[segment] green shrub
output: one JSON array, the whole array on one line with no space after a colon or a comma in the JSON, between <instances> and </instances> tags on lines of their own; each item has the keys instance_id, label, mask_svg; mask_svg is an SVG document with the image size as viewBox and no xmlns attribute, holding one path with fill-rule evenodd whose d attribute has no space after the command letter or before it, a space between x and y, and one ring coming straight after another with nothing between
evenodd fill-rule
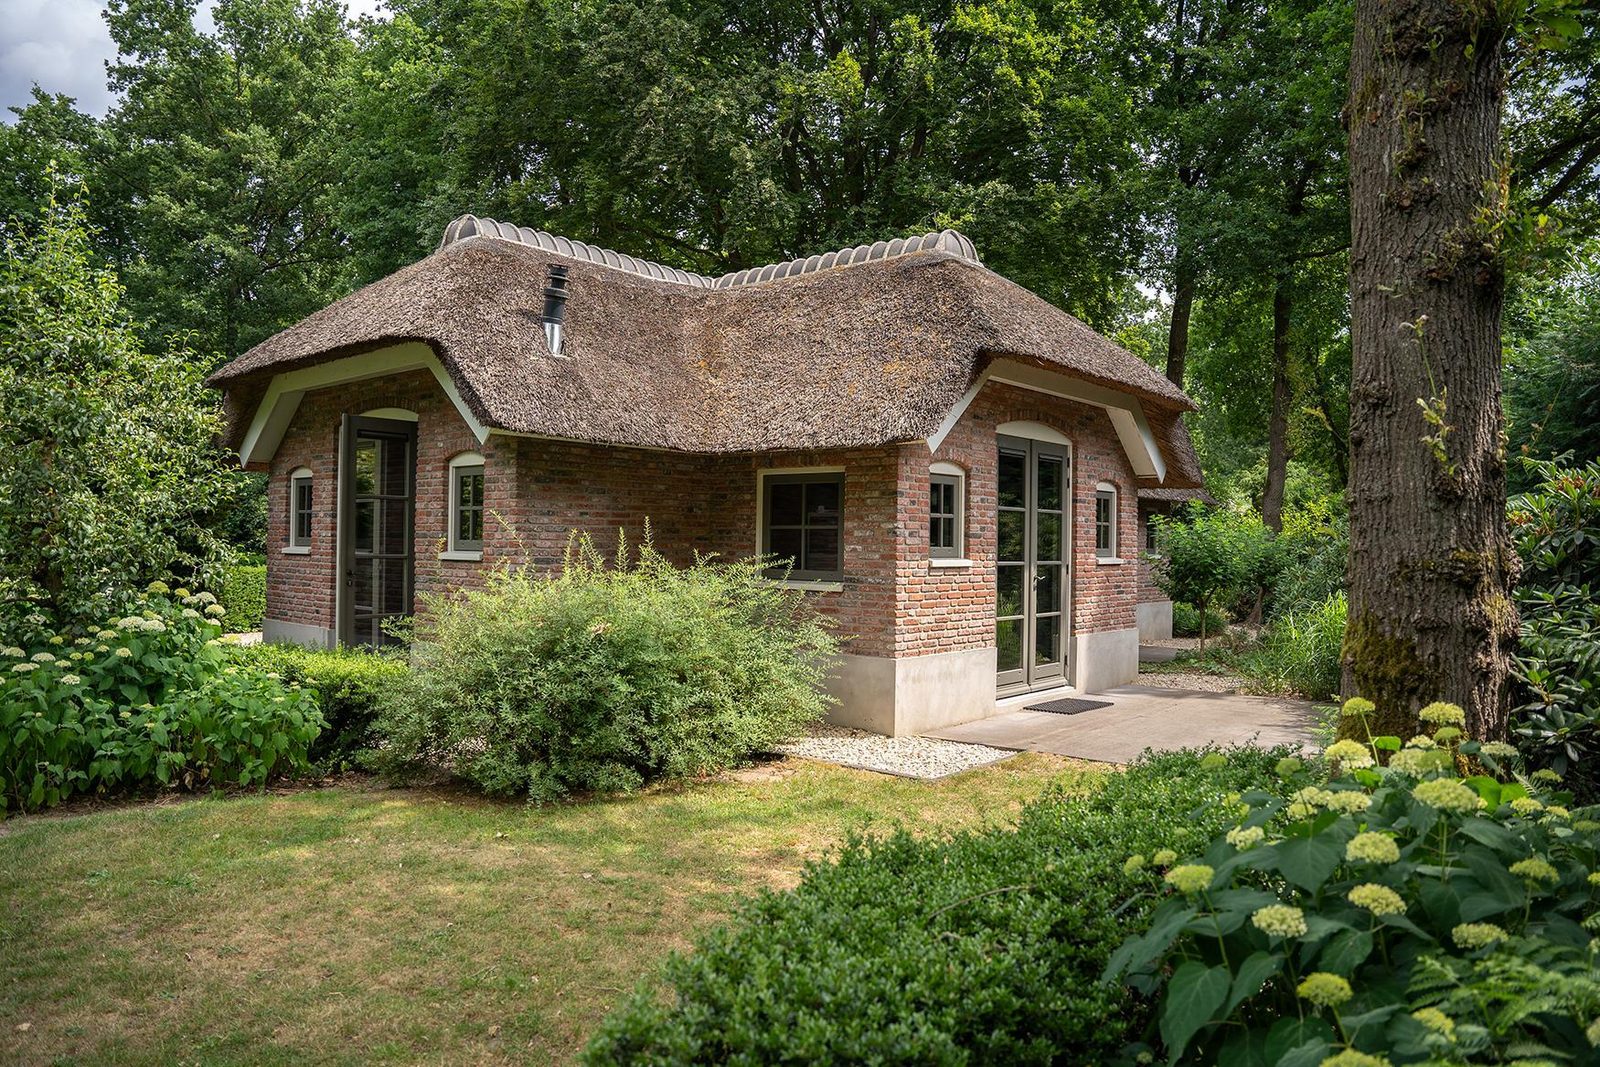
<instances>
[{"instance_id":1,"label":"green shrub","mask_svg":"<svg viewBox=\"0 0 1600 1067\"><path fill-rule=\"evenodd\" d=\"M672 957L664 974L673 990L670 1002L642 989L607 1020L585 1053L589 1064L842 1063L1100 1063L1141 1030L1145 1009L1119 989L1093 981L1124 934L1155 903L1146 894L1129 897L1123 867L1129 849L1198 848L1225 820L1213 804L1199 821L1189 818L1197 807L1268 777L1274 756L1243 749L1229 760L1189 752L1148 757L1085 796L1056 791L1024 809L1016 829L969 832L931 840L898 833L888 838L850 841L836 859L809 867L795 890L764 893L743 905L732 922L701 937L692 955Z\"/></svg>"},{"instance_id":2,"label":"green shrub","mask_svg":"<svg viewBox=\"0 0 1600 1067\"><path fill-rule=\"evenodd\" d=\"M1224 808L1232 826L1162 874L1146 874L1144 890L1168 896L1143 930L1120 947L1105 972L1142 994L1159 994L1161 1008L1148 1039L1172 1062L1302 1065L1565 1063L1594 1063L1600 986L1591 939L1600 869L1600 823L1565 809L1566 795L1545 793L1533 783L1553 773L1513 781L1514 748L1502 743L1460 742L1464 713L1453 705L1433 704L1419 714L1438 731L1404 742L1396 736L1337 741L1325 751L1331 777L1290 759L1279 768L1289 789L1252 790ZM1345 716L1369 722L1372 704L1354 699L1345 705ZM1481 764L1489 773L1458 779L1458 760Z\"/></svg>"},{"instance_id":3,"label":"green shrub","mask_svg":"<svg viewBox=\"0 0 1600 1067\"><path fill-rule=\"evenodd\" d=\"M1337 694L1341 684L1341 652L1347 613L1346 595L1337 592L1321 605L1305 612L1287 614L1270 623L1264 632L1260 650L1248 658L1245 671L1257 682L1270 691L1295 693L1313 700L1329 699Z\"/></svg>"},{"instance_id":4,"label":"green shrub","mask_svg":"<svg viewBox=\"0 0 1600 1067\"><path fill-rule=\"evenodd\" d=\"M224 628L227 633L246 633L260 630L266 607L266 565L256 562L240 562L231 564L224 569L219 601L225 607Z\"/></svg>"},{"instance_id":5,"label":"green shrub","mask_svg":"<svg viewBox=\"0 0 1600 1067\"><path fill-rule=\"evenodd\" d=\"M342 648L327 650L306 648L289 644L259 644L238 649L241 661L260 670L278 675L283 681L316 692L327 726L310 753L314 760L338 762L374 745L373 726L389 696L404 685L409 671L403 659L362 649Z\"/></svg>"},{"instance_id":6,"label":"green shrub","mask_svg":"<svg viewBox=\"0 0 1600 1067\"><path fill-rule=\"evenodd\" d=\"M1173 604L1173 636L1178 637L1198 637L1201 632L1201 613L1192 605L1180 601ZM1208 610L1205 616L1205 631L1211 638L1225 633L1228 624L1226 619L1216 610Z\"/></svg>"},{"instance_id":7,"label":"green shrub","mask_svg":"<svg viewBox=\"0 0 1600 1067\"><path fill-rule=\"evenodd\" d=\"M1348 519L1338 498L1323 497L1312 501L1303 507L1284 512L1282 531L1274 541L1269 617L1275 619L1290 615L1303 616L1319 612L1334 595L1345 593L1349 538Z\"/></svg>"},{"instance_id":8,"label":"green shrub","mask_svg":"<svg viewBox=\"0 0 1600 1067\"><path fill-rule=\"evenodd\" d=\"M1196 503L1176 518L1153 517L1159 556L1153 558L1155 580L1173 601L1191 604L1198 610L1198 626L1202 649L1211 633L1212 608L1223 609L1249 589L1252 596L1265 580L1269 566L1272 542L1258 516L1224 509L1209 511Z\"/></svg>"},{"instance_id":9,"label":"green shrub","mask_svg":"<svg viewBox=\"0 0 1600 1067\"><path fill-rule=\"evenodd\" d=\"M763 578L762 560L727 564L704 560L678 570L645 544L633 562L619 545L617 566L608 566L585 540L574 545L560 574L538 578L523 571L494 573L481 591L424 599L426 611L417 618L412 671L381 718L382 767L393 775L423 766L446 767L489 793L551 800L572 790L627 790L652 778L691 775L719 769L793 736L824 714L829 700L820 690L835 642L801 596Z\"/></svg>"},{"instance_id":10,"label":"green shrub","mask_svg":"<svg viewBox=\"0 0 1600 1067\"><path fill-rule=\"evenodd\" d=\"M1600 460L1569 468L1555 463L1529 463L1540 479L1538 488L1511 501L1508 514L1524 569L1517 594L1522 623L1520 648L1513 662L1518 685L1517 707L1513 710L1512 727L1534 764L1570 776L1571 786L1584 802L1600 801Z\"/></svg>"},{"instance_id":11,"label":"green shrub","mask_svg":"<svg viewBox=\"0 0 1600 1067\"><path fill-rule=\"evenodd\" d=\"M82 630L48 633L42 614L23 619L31 638L28 646L0 649L0 807L47 808L75 794L152 787L192 788L262 784L277 773L306 768L308 750L323 725L313 693L236 664L229 650L218 642L220 608L209 594L192 595L154 582L148 595L129 602L127 616Z\"/></svg>"}]
</instances>

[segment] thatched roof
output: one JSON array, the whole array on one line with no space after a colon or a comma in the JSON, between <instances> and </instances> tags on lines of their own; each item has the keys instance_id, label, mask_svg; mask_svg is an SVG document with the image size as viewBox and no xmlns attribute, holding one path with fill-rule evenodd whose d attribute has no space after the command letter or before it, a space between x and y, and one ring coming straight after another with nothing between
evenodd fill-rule
<instances>
[{"instance_id":1,"label":"thatched roof","mask_svg":"<svg viewBox=\"0 0 1600 1067\"><path fill-rule=\"evenodd\" d=\"M478 420L493 429L602 443L710 453L869 446L929 437L990 360L1015 358L1129 394L1140 401L1169 463L1168 484L1199 484L1191 447L1178 415L1194 405L1167 379L1075 318L982 266L967 239L948 231L710 279L598 249L469 217L453 222L440 251L326 307L229 362L210 381L229 392L229 409L246 417L273 374L410 341L429 344ZM554 359L546 345L541 319L548 268L556 263L570 269L563 357Z\"/></svg>"},{"instance_id":2,"label":"thatched roof","mask_svg":"<svg viewBox=\"0 0 1600 1067\"><path fill-rule=\"evenodd\" d=\"M1165 486L1139 489L1138 496L1141 503L1151 503L1168 504L1198 501L1210 506L1216 506L1219 502L1201 484L1193 487L1179 488ZM1193 450L1190 444L1191 455Z\"/></svg>"}]
</instances>

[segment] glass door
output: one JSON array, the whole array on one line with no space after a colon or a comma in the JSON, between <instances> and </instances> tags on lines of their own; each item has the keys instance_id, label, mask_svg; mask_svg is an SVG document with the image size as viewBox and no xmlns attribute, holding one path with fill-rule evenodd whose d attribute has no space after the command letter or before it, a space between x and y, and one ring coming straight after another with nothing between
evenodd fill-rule
<instances>
[{"instance_id":1,"label":"glass door","mask_svg":"<svg viewBox=\"0 0 1600 1067\"><path fill-rule=\"evenodd\" d=\"M996 605L997 688L1002 691L1024 691L1058 684L1066 678L1069 585L1070 461L1066 445L1001 436L998 445Z\"/></svg>"},{"instance_id":2,"label":"glass door","mask_svg":"<svg viewBox=\"0 0 1600 1067\"><path fill-rule=\"evenodd\" d=\"M364 417L350 419L346 429L342 473L342 555L341 640L346 644L379 646L396 641L382 629L385 622L412 614L415 425L409 423Z\"/></svg>"}]
</instances>

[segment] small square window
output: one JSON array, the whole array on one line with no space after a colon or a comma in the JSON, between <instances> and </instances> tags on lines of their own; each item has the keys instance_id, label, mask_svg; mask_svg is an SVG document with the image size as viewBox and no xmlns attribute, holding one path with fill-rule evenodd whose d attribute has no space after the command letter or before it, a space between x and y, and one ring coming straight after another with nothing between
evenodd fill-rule
<instances>
[{"instance_id":1,"label":"small square window","mask_svg":"<svg viewBox=\"0 0 1600 1067\"><path fill-rule=\"evenodd\" d=\"M449 549L453 551L469 552L482 551L484 536L484 506L485 466L481 464L457 464L451 468Z\"/></svg>"},{"instance_id":2,"label":"small square window","mask_svg":"<svg viewBox=\"0 0 1600 1067\"><path fill-rule=\"evenodd\" d=\"M937 473L930 477L929 544L930 556L936 558L960 558L963 548L963 478L955 474Z\"/></svg>"},{"instance_id":3,"label":"small square window","mask_svg":"<svg viewBox=\"0 0 1600 1067\"><path fill-rule=\"evenodd\" d=\"M297 473L290 477L288 543L291 548L309 548L313 533L313 499L312 476L309 472Z\"/></svg>"},{"instance_id":4,"label":"small square window","mask_svg":"<svg viewBox=\"0 0 1600 1067\"><path fill-rule=\"evenodd\" d=\"M1095 534L1096 554L1099 559L1117 559L1117 493L1115 488L1102 485L1095 493Z\"/></svg>"}]
</instances>

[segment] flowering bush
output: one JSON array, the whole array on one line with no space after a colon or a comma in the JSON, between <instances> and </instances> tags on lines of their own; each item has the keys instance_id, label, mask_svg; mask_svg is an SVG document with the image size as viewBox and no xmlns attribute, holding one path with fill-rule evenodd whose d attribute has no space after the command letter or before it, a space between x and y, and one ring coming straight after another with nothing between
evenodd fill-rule
<instances>
[{"instance_id":1,"label":"flowering bush","mask_svg":"<svg viewBox=\"0 0 1600 1067\"><path fill-rule=\"evenodd\" d=\"M0 648L0 807L47 808L74 794L157 785L171 787L260 784L282 769L305 767L307 749L323 725L313 693L280 684L277 675L237 665L232 652L217 641L224 611L209 594L175 590L158 581L120 618L75 632L49 633L43 616L26 618L30 645Z\"/></svg>"},{"instance_id":2,"label":"flowering bush","mask_svg":"<svg viewBox=\"0 0 1600 1067\"><path fill-rule=\"evenodd\" d=\"M1124 872L1145 890L1166 895L1144 933L1125 942L1110 961L1105 974L1161 1001L1151 1040L1173 1061L1317 1067L1500 1063L1531 1056L1545 1063L1593 1063L1600 1055L1600 974L1591 933L1600 923L1600 822L1568 809L1551 771L1518 776L1512 745L1462 740L1462 709L1434 703L1419 714L1432 735L1341 740L1327 749L1321 766L1288 757L1278 764L1279 788L1254 790L1225 799L1236 826L1218 835L1197 858L1157 856L1155 868L1134 856ZM1356 698L1345 705L1345 716L1365 724L1374 711L1371 703ZM1484 772L1460 778L1461 765Z\"/></svg>"}]
</instances>

